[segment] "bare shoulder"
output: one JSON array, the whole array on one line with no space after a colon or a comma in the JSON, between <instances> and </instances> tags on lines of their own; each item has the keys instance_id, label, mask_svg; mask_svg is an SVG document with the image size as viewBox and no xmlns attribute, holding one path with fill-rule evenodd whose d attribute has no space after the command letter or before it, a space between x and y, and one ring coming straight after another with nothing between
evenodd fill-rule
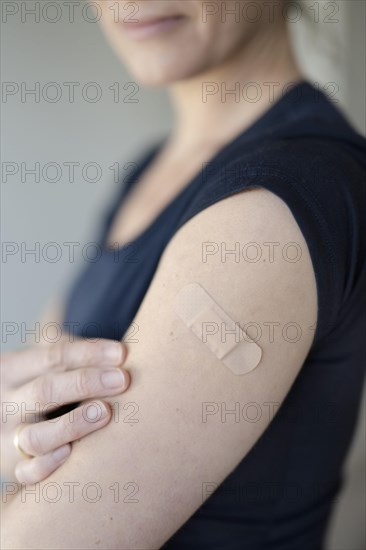
<instances>
[{"instance_id":1,"label":"bare shoulder","mask_svg":"<svg viewBox=\"0 0 366 550\"><path fill-rule=\"evenodd\" d=\"M276 330L279 334L288 331L290 341L290 332L295 342L295 332L298 331L297 349L304 345L303 352L310 347L314 333L314 327L317 320L317 291L314 270L306 241L290 209L280 197L262 187L235 194L210 206L188 221L177 233L167 247L153 283L156 293L160 285L167 294L171 288L172 296L182 286L194 280L198 281L214 295L224 301L225 306L240 323L253 323L250 330L263 339L262 345L269 345L270 332ZM274 319L277 325L269 326Z\"/></svg>"}]
</instances>

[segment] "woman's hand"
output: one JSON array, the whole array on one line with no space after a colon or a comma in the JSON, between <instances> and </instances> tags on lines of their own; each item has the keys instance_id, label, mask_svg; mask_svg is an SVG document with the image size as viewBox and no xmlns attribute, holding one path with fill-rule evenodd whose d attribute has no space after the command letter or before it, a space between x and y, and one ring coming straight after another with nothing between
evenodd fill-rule
<instances>
[{"instance_id":1,"label":"woman's hand","mask_svg":"<svg viewBox=\"0 0 366 550\"><path fill-rule=\"evenodd\" d=\"M113 396L121 393L128 388L130 380L128 372L121 368L127 356L125 345L109 340L100 340L96 342L78 340L72 343L65 341L56 344L28 349L4 354L1 359L2 397L2 477L11 480L14 472L19 482L30 484L38 482L47 477L65 461L71 452L71 442L107 425L113 415L108 403L96 398ZM14 445L14 435L18 433L18 444L21 450L32 457L24 459ZM60 406L73 403L80 405L64 414L64 409L57 410ZM50 420L50 416L57 416Z\"/></svg>"}]
</instances>

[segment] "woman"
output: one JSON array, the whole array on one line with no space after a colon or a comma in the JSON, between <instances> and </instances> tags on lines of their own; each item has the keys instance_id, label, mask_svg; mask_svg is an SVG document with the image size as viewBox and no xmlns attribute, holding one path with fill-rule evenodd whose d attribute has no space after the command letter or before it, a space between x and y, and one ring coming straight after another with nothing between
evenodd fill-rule
<instances>
[{"instance_id":1,"label":"woman","mask_svg":"<svg viewBox=\"0 0 366 550\"><path fill-rule=\"evenodd\" d=\"M96 343L81 341L10 354L3 363L14 379L7 378L8 402L46 405L53 402L53 418L20 419L19 406L7 414L6 441L8 451L16 431L16 449L28 455L15 469L22 486L6 486L5 495L13 494L4 512L3 548L105 548L317 549L322 547L333 503L342 483L342 467L356 423L364 371L362 362L363 292L365 288L365 140L357 135L324 94L305 81L293 55L284 17L285 1L272 5L258 0L259 18L249 14L254 2L176 1L100 2L102 28L118 54L141 84L168 87L177 116L173 132L144 156L110 212L101 239L103 257L84 272L71 294L64 318L64 328L82 337L84 327L94 324ZM55 408L59 403L78 404L72 412ZM105 373L109 386L100 384Z\"/></svg>"}]
</instances>

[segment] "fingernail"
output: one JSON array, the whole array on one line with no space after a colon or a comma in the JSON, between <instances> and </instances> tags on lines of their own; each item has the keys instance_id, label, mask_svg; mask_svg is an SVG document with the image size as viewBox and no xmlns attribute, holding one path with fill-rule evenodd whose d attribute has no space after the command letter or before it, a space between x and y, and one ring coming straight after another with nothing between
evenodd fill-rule
<instances>
[{"instance_id":1,"label":"fingernail","mask_svg":"<svg viewBox=\"0 0 366 550\"><path fill-rule=\"evenodd\" d=\"M26 483L26 477L22 468L18 465L17 465L15 469L15 475L19 483Z\"/></svg>"},{"instance_id":2,"label":"fingernail","mask_svg":"<svg viewBox=\"0 0 366 550\"><path fill-rule=\"evenodd\" d=\"M118 364L122 362L123 354L123 349L122 345L118 342L110 342L104 349L104 354L105 358L113 362Z\"/></svg>"},{"instance_id":3,"label":"fingernail","mask_svg":"<svg viewBox=\"0 0 366 550\"><path fill-rule=\"evenodd\" d=\"M65 445L53 451L52 455L54 459L58 462L62 461L63 460L70 454L71 450L71 449L70 445Z\"/></svg>"},{"instance_id":4,"label":"fingernail","mask_svg":"<svg viewBox=\"0 0 366 550\"><path fill-rule=\"evenodd\" d=\"M105 419L110 413L110 409L107 409L106 405L102 402L92 402L85 404L85 408L83 412L83 418L88 422L95 423Z\"/></svg>"},{"instance_id":5,"label":"fingernail","mask_svg":"<svg viewBox=\"0 0 366 550\"><path fill-rule=\"evenodd\" d=\"M108 389L121 388L125 385L125 378L123 372L119 369L115 369L106 371L102 374L101 379L103 386Z\"/></svg>"}]
</instances>

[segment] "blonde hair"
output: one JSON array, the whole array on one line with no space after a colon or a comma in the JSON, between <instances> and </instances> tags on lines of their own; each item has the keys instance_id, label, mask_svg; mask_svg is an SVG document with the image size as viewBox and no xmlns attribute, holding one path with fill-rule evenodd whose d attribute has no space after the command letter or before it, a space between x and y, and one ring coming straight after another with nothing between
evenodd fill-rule
<instances>
[{"instance_id":1,"label":"blonde hair","mask_svg":"<svg viewBox=\"0 0 366 550\"><path fill-rule=\"evenodd\" d=\"M293 10L294 15L287 18L288 24L298 61L306 75L320 83L327 83L332 82L336 85L342 81L342 72L344 68L344 60L343 56L345 40L344 31L345 27L346 7L344 2L324 0L285 0L286 10Z\"/></svg>"}]
</instances>

